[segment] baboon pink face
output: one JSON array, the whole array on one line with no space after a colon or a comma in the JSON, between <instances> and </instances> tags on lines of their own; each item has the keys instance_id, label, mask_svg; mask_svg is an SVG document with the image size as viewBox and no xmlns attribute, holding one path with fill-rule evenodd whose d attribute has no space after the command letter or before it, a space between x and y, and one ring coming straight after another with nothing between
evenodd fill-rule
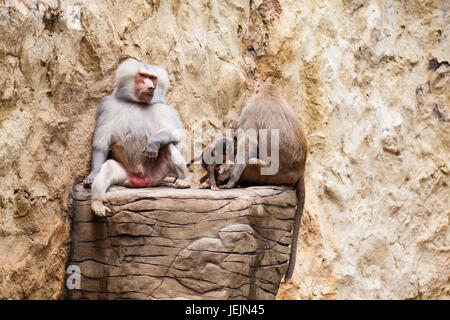
<instances>
[{"instance_id":1,"label":"baboon pink face","mask_svg":"<svg viewBox=\"0 0 450 320\"><path fill-rule=\"evenodd\" d=\"M140 102L150 103L153 97L154 93L157 83L158 79L156 75L151 73L143 72L137 72L135 80L135 95Z\"/></svg>"}]
</instances>

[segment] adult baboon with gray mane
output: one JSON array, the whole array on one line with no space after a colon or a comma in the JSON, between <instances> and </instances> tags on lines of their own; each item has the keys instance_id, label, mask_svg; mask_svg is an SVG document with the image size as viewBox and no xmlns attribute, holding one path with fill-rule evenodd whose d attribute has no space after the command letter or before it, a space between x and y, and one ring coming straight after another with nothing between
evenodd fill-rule
<instances>
[{"instance_id":1,"label":"adult baboon with gray mane","mask_svg":"<svg viewBox=\"0 0 450 320\"><path fill-rule=\"evenodd\" d=\"M178 113L175 109L165 103L165 98L169 85L169 81L167 71L160 67L140 62L134 59L127 59L118 66L113 92L101 100L97 109L96 124L92 146L91 171L84 181L84 185L92 185L92 210L95 215L104 216L109 209L102 204L107 190L112 184L118 184L130 187L145 187L157 185L172 171L178 176L174 184L175 188L185 188L190 187L190 183L186 164L181 153L184 129Z\"/></svg>"}]
</instances>

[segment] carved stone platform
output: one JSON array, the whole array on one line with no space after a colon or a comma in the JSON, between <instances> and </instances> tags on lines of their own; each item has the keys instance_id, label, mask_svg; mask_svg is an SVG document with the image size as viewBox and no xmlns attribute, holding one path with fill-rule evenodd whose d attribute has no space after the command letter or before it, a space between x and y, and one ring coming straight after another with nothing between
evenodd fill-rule
<instances>
[{"instance_id":1,"label":"carved stone platform","mask_svg":"<svg viewBox=\"0 0 450 320\"><path fill-rule=\"evenodd\" d=\"M274 299L288 263L294 214L297 200L293 189L288 187L268 186L215 191L195 189L182 190L166 187L131 189L113 186L107 194L106 204L111 210L111 215L106 218L94 217L90 210L90 190L76 184L73 194L73 207L72 248L69 265L77 265L81 270L80 289L68 290L66 297L72 299Z\"/></svg>"}]
</instances>

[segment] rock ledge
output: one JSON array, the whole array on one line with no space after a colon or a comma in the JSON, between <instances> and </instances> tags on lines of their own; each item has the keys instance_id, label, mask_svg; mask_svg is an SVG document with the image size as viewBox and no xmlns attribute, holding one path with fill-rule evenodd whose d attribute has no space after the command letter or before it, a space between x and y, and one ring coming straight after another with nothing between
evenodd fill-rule
<instances>
[{"instance_id":1,"label":"rock ledge","mask_svg":"<svg viewBox=\"0 0 450 320\"><path fill-rule=\"evenodd\" d=\"M72 248L69 265L76 265L81 269L80 290L67 290L67 298L74 299L274 299L287 266L296 201L295 192L289 187L268 186L216 191L194 189L178 190L168 187L137 189L114 187L108 192L106 204L111 210L111 216L106 218L94 217L90 210L90 190L76 184L73 194Z\"/></svg>"}]
</instances>

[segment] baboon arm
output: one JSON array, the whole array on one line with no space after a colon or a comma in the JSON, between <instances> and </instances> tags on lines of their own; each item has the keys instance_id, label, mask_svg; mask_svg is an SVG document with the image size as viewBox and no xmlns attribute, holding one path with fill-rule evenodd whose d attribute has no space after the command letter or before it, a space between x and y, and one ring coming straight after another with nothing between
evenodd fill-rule
<instances>
[{"instance_id":1,"label":"baboon arm","mask_svg":"<svg viewBox=\"0 0 450 320\"><path fill-rule=\"evenodd\" d=\"M209 165L207 170L208 172L209 180L211 188L216 188L217 186L215 176L215 169L216 165Z\"/></svg>"},{"instance_id":2,"label":"baboon arm","mask_svg":"<svg viewBox=\"0 0 450 320\"><path fill-rule=\"evenodd\" d=\"M229 170L231 170L229 182L226 185L220 186L220 188L227 189L233 188L238 181L246 167L246 164L234 164L232 168Z\"/></svg>"},{"instance_id":3,"label":"baboon arm","mask_svg":"<svg viewBox=\"0 0 450 320\"><path fill-rule=\"evenodd\" d=\"M162 146L166 145L171 143L176 144L180 142L180 138L178 135L170 133L170 132L166 130L162 130L155 134L150 137L149 138L148 143L151 144L156 144Z\"/></svg>"},{"instance_id":4,"label":"baboon arm","mask_svg":"<svg viewBox=\"0 0 450 320\"><path fill-rule=\"evenodd\" d=\"M162 130L149 137L147 144L147 146L144 151L145 155L150 158L156 158L159 152L160 148L170 144L177 145L181 141L181 137L176 132L172 133L166 130Z\"/></svg>"},{"instance_id":5,"label":"baboon arm","mask_svg":"<svg viewBox=\"0 0 450 320\"><path fill-rule=\"evenodd\" d=\"M106 161L107 157L107 152L94 148L92 151L92 159L91 172L95 172L98 173L100 169L102 164Z\"/></svg>"},{"instance_id":6,"label":"baboon arm","mask_svg":"<svg viewBox=\"0 0 450 320\"><path fill-rule=\"evenodd\" d=\"M84 179L83 184L87 186L91 185L95 177L99 172L103 163L106 161L107 157L107 152L104 151L94 147L92 150L91 161L91 170L88 176Z\"/></svg>"},{"instance_id":7,"label":"baboon arm","mask_svg":"<svg viewBox=\"0 0 450 320\"><path fill-rule=\"evenodd\" d=\"M256 138L241 134L238 139L237 146L237 153L235 163L231 169L230 177L228 183L224 185L220 187L226 189L232 188L239 180L242 174L247 166L249 158L257 158L258 143ZM246 141L248 141L248 154L246 151Z\"/></svg>"}]
</instances>

